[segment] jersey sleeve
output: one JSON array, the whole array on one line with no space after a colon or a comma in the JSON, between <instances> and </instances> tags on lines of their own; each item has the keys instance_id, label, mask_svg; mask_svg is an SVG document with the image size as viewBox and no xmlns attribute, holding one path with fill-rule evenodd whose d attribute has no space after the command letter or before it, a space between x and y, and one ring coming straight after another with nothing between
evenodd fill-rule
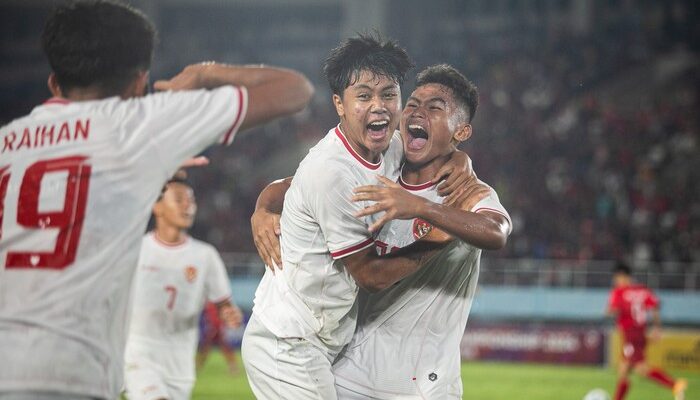
<instances>
[{"instance_id":1,"label":"jersey sleeve","mask_svg":"<svg viewBox=\"0 0 700 400\"><path fill-rule=\"evenodd\" d=\"M219 254L213 247L209 247L209 252L207 274L205 280L206 297L208 301L215 303L230 299L232 295L231 291L230 284L224 263Z\"/></svg>"},{"instance_id":2,"label":"jersey sleeve","mask_svg":"<svg viewBox=\"0 0 700 400\"><path fill-rule=\"evenodd\" d=\"M124 118L120 138L128 154L151 153L149 158L166 168L166 176L170 176L183 161L197 154L216 141L226 145L230 144L245 118L247 107L247 90L243 87L224 86L213 90L173 91L158 93L140 98L119 102L118 106Z\"/></svg>"},{"instance_id":3,"label":"jersey sleeve","mask_svg":"<svg viewBox=\"0 0 700 400\"><path fill-rule=\"evenodd\" d=\"M496 192L491 188L490 194L478 202L472 207L471 211L476 213L483 212L494 212L502 215L508 220L510 227L509 233L512 231L513 227L512 221L510 215L502 205Z\"/></svg>"},{"instance_id":4,"label":"jersey sleeve","mask_svg":"<svg viewBox=\"0 0 700 400\"><path fill-rule=\"evenodd\" d=\"M358 218L353 215L364 207L363 203L351 202L354 187L359 186L359 182L354 182L341 167L329 164L324 174L319 174L318 181L318 187L313 191L311 204L314 209L313 212L323 234L332 257L338 259L353 254L373 245L374 241L369 231L366 218Z\"/></svg>"}]
</instances>

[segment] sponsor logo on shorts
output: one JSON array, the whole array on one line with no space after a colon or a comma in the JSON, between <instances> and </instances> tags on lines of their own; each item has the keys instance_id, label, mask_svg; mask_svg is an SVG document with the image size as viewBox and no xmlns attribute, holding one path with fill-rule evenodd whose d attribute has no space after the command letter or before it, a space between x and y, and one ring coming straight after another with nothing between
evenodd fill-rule
<instances>
[{"instance_id":1,"label":"sponsor logo on shorts","mask_svg":"<svg viewBox=\"0 0 700 400\"><path fill-rule=\"evenodd\" d=\"M434 382L435 381L436 381L438 377L436 373L433 372L429 374L428 377L429 380Z\"/></svg>"}]
</instances>

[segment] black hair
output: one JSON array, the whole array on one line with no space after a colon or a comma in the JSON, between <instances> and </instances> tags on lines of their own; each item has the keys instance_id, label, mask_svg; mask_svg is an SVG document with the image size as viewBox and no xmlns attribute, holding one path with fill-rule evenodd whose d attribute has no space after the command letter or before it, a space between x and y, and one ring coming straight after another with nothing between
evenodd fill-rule
<instances>
[{"instance_id":1,"label":"black hair","mask_svg":"<svg viewBox=\"0 0 700 400\"><path fill-rule=\"evenodd\" d=\"M629 276L631 275L631 269L628 264L622 261L617 261L613 270L614 275L615 274L621 274Z\"/></svg>"},{"instance_id":2,"label":"black hair","mask_svg":"<svg viewBox=\"0 0 700 400\"><path fill-rule=\"evenodd\" d=\"M52 11L46 22L42 36L42 46L59 85L63 91L69 91L74 88L96 85L104 96L119 95L136 76L139 71L146 71L150 68L156 36L156 31L151 21L141 12L129 6L111 1L99 0L95 1L79 1L59 6Z\"/></svg>"},{"instance_id":3,"label":"black hair","mask_svg":"<svg viewBox=\"0 0 700 400\"><path fill-rule=\"evenodd\" d=\"M470 123L474 117L479 103L478 92L477 87L455 68L447 64L438 64L426 68L417 75L416 82L417 87L433 83L442 85L450 89L455 99L468 115L467 121Z\"/></svg>"},{"instance_id":4,"label":"black hair","mask_svg":"<svg viewBox=\"0 0 700 400\"><path fill-rule=\"evenodd\" d=\"M168 185L173 184L171 183L181 184L186 186L190 188L192 188L192 184L188 181L186 177L181 176L176 173L176 175L169 179L162 188L157 200L158 201L159 201L163 198L164 194L167 189Z\"/></svg>"},{"instance_id":5,"label":"black hair","mask_svg":"<svg viewBox=\"0 0 700 400\"><path fill-rule=\"evenodd\" d=\"M334 94L341 95L345 89L355 83L362 71L368 71L377 76L382 76L396 81L399 85L403 84L407 72L412 68L413 64L406 51L395 42L390 40L383 41L378 35L361 34L356 37L345 40L337 47L333 49L323 64L323 71L331 89Z\"/></svg>"}]
</instances>

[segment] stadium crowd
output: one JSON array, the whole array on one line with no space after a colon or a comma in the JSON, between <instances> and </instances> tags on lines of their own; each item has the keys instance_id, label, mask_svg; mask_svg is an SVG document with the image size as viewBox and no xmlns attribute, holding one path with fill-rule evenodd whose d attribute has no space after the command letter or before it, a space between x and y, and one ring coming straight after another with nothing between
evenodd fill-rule
<instances>
[{"instance_id":1,"label":"stadium crowd","mask_svg":"<svg viewBox=\"0 0 700 400\"><path fill-rule=\"evenodd\" d=\"M516 41L476 39L468 49L468 58L444 60L462 68L480 89L481 103L475 122L475 135L463 149L471 153L477 173L493 184L513 214L515 231L507 247L496 256L586 260L628 257L636 261L672 261L691 262L700 260L700 198L697 190L698 172L698 75L687 74L654 89L635 86L623 93L629 97L643 96L632 107L615 105L618 94L607 94L604 89L622 82L627 74L663 58L668 49L655 47L654 31L611 23L612 28L581 35L563 29L558 33L523 30ZM258 191L272 179L292 174L296 162L333 121L334 111L318 102L308 112L239 139L235 158L216 149L209 154L223 169L194 172L202 213L194 231L225 251L253 251L253 245L249 235L249 219ZM413 55L419 68L437 59L438 55L430 52ZM292 129L296 135L274 135L274 129ZM278 149L264 156L263 150L271 148Z\"/></svg>"},{"instance_id":2,"label":"stadium crowd","mask_svg":"<svg viewBox=\"0 0 700 400\"><path fill-rule=\"evenodd\" d=\"M688 11L670 10L676 21L620 1L600 4L584 28L544 14L549 14L515 5L507 10L473 9L448 0L435 2L433 12L440 24L422 24L423 15L407 2L389 1L396 18L415 28L387 27L388 33L406 47L416 63L414 72L437 61L450 63L460 69L479 87L481 103L474 122L474 137L462 148L471 154L477 174L494 185L514 219L514 232L506 248L491 256L592 260L625 257L638 262L699 262L700 254L700 194L697 188L699 105L697 62L684 74L660 84L654 82L654 67L683 51L697 60L697 25L687 21ZM182 65L209 56L225 62L266 62L300 68L322 89L318 65L337 38L322 32L332 32L343 19L338 5L304 6L301 21L289 20L286 7L192 7L184 4L158 7L164 34L153 76L171 76ZM336 120L324 90L318 90L313 103L302 114L273 123L239 138L232 149L209 149L212 167L191 172L201 209L193 234L213 244L223 252L254 252L249 220L258 192L271 180L293 174L295 165ZM3 57L16 63L3 69L0 121L6 121L26 111L47 96L41 81L46 72L27 26L39 24L45 16L34 8L14 7L14 19L3 18ZM262 15L279 29L263 32L256 21ZM622 90L609 91L634 74L635 79ZM18 78L29 71L38 77L31 84ZM404 97L414 88L410 78L403 88ZM490 19L491 12L500 12L502 20ZM296 134L276 135L282 129ZM198 21L207 19L206 28Z\"/></svg>"}]
</instances>

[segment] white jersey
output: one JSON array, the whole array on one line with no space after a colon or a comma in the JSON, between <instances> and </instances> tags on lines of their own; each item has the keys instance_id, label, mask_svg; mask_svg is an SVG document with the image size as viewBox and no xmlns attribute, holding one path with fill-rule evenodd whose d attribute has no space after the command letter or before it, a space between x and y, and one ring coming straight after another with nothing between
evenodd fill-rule
<instances>
[{"instance_id":1,"label":"white jersey","mask_svg":"<svg viewBox=\"0 0 700 400\"><path fill-rule=\"evenodd\" d=\"M166 182L183 162L217 140L229 144L244 118L247 99L245 88L224 87L211 91L167 92L126 100L115 97L96 101L71 102L61 99L53 99L0 129L0 211L0 314L0 391L38 390L80 394L103 398L116 398L121 387L129 292L143 235L154 202Z\"/></svg>"},{"instance_id":2,"label":"white jersey","mask_svg":"<svg viewBox=\"0 0 700 400\"><path fill-rule=\"evenodd\" d=\"M169 245L158 240L154 233L148 233L143 240L134 282L132 301L133 307L125 357L127 369L130 363L146 360L152 365L156 365L165 378L174 378L194 381L195 375L194 357L198 341L199 327L199 318L206 300L216 303L230 299L231 295L230 285L224 264L217 250L210 244L188 237L184 243L176 245Z\"/></svg>"},{"instance_id":3,"label":"white jersey","mask_svg":"<svg viewBox=\"0 0 700 400\"><path fill-rule=\"evenodd\" d=\"M402 142L398 131L393 135L388 149L377 164L373 164L361 158L352 148L337 126L329 132L309 153L300 164L285 197L281 221L281 246L283 270L273 274L267 270L256 292L253 311L265 327L279 338L302 337L327 350L330 355L336 354L350 339L355 328L356 316L355 300L358 288L354 280L340 260L344 257L372 246L374 241L368 227L377 217L355 218L354 213L366 206L365 202L355 203L351 201L352 191L356 186L378 184L377 175L383 175L394 180L398 177L403 150Z\"/></svg>"},{"instance_id":4,"label":"white jersey","mask_svg":"<svg viewBox=\"0 0 700 400\"><path fill-rule=\"evenodd\" d=\"M359 311L357 329L350 343L334 365L333 371L338 385L367 396L382 399L434 399L461 398L460 353L459 346L462 339L477 283L481 250L456 239L430 260L428 265L388 289L372 294L362 291L358 297ZM377 238L377 251L382 254L407 246L428 233L433 227L421 219L407 220L392 220L382 228ZM477 212L485 210L500 213L510 218L492 189L490 194L475 205L470 211ZM442 202L434 185L409 185L401 182L402 186L413 193L438 203Z\"/></svg>"}]
</instances>

